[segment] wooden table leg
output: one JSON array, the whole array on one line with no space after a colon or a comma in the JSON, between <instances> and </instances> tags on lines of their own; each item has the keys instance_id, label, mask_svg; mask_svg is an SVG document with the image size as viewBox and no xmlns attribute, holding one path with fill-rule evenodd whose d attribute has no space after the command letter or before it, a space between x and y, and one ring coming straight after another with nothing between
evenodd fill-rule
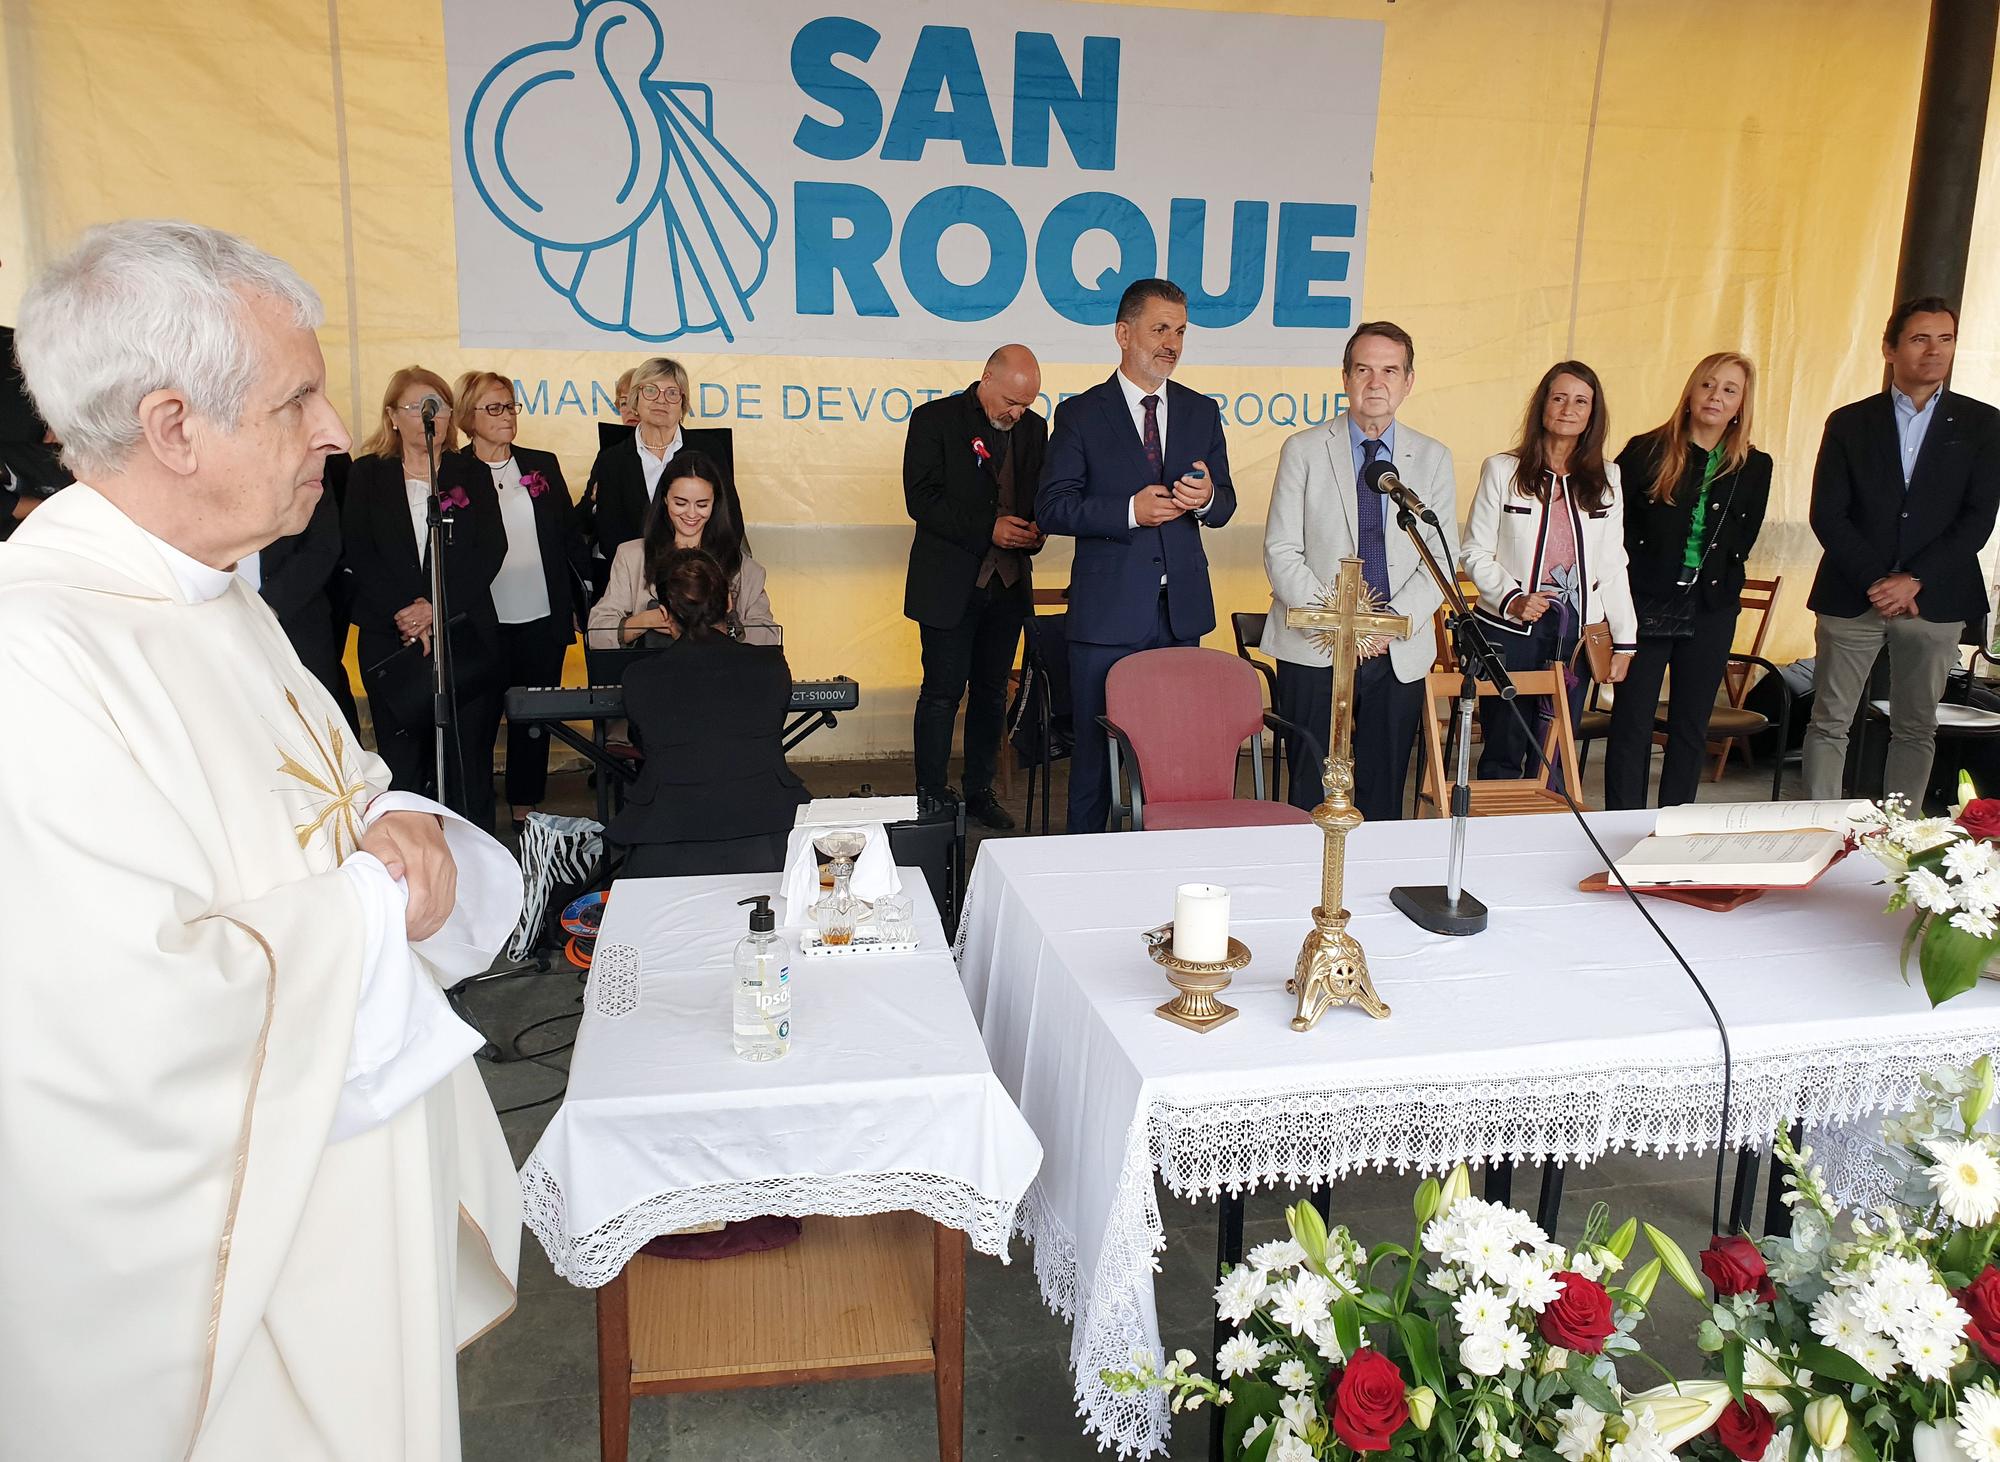
<instances>
[{"instance_id":1,"label":"wooden table leg","mask_svg":"<svg viewBox=\"0 0 2000 1462\"><path fill-rule=\"evenodd\" d=\"M935 1227L933 1339L940 1462L961 1462L963 1446L965 1269L964 1234L939 1223Z\"/></svg>"},{"instance_id":2,"label":"wooden table leg","mask_svg":"<svg viewBox=\"0 0 2000 1462\"><path fill-rule=\"evenodd\" d=\"M629 1326L629 1300L626 1274L622 1273L597 1291L598 1353L600 1404L600 1445L602 1462L628 1462L631 1403L631 1342Z\"/></svg>"}]
</instances>

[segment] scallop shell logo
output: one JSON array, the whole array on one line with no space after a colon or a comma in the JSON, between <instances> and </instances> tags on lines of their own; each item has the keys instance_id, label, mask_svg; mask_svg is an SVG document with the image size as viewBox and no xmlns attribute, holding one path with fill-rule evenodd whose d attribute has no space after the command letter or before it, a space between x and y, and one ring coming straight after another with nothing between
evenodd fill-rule
<instances>
[{"instance_id":1,"label":"scallop shell logo","mask_svg":"<svg viewBox=\"0 0 2000 1462\"><path fill-rule=\"evenodd\" d=\"M777 223L776 204L715 137L713 93L704 85L658 80L666 42L658 17L634 0L588 0L569 39L529 46L506 57L482 79L468 110L463 146L472 181L490 211L534 247L538 271L585 321L655 343L712 330L733 341L737 327L754 318L750 301L764 280Z\"/></svg>"}]
</instances>

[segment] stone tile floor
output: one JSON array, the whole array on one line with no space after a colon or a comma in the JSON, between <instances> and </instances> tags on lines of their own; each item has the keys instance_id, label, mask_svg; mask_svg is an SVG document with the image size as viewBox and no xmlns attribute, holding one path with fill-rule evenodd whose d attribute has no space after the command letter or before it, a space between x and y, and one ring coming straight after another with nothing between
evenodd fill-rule
<instances>
[{"instance_id":1,"label":"stone tile floor","mask_svg":"<svg viewBox=\"0 0 2000 1462\"><path fill-rule=\"evenodd\" d=\"M740 1462L917 1462L937 1456L930 1378L905 1377L640 1399L634 1403L630 1454L635 1462ZM598 1455L593 1295L556 1277L533 1235L524 1235L519 1309L460 1356L464 1456L468 1462L583 1462ZM1087 1458L1098 1453L1075 1415L1068 1367L1069 1328L1039 1300L1030 1248L1017 1241L1010 1264L968 1253L965 1452L968 1462ZM1649 1218L1694 1251L1707 1241L1714 1159L1622 1155L1567 1175L1563 1233L1578 1231L1595 1201ZM1155 1290L1168 1348L1185 1345L1207 1358L1216 1239L1214 1204L1181 1202L1161 1193L1169 1242ZM502 1039L537 1020L578 1009L580 983L567 972L484 987L471 998L481 1028ZM1366 1242L1408 1238L1415 1175L1364 1174L1335 1186L1333 1211ZM506 1109L560 1094L565 1054L550 1063L481 1064L497 1106ZM821 795L843 795L869 782L878 793L909 789L904 763L799 763L802 776ZM1282 1207L1302 1195L1266 1191L1248 1201L1247 1242L1283 1235ZM502 1117L516 1160L525 1160L554 1108L553 1100ZM1734 766L1721 784L1704 784L1704 799L1756 800L1769 795L1769 774ZM1657 1299L1664 1333L1691 1335L1694 1304L1663 1281ZM587 812L591 797L577 773L554 777L549 811ZM1176 1429L1169 1456L1205 1457L1206 1418ZM1686 1343L1655 1345L1655 1356L1682 1375L1695 1373L1699 1358ZM522 1043L530 1051L567 1040L574 1024L563 1020ZM1532 1209L1540 1173L1528 1168L1516 1175L1515 1202ZM1601 796L1600 757L1585 772L1585 795L1595 806ZM1059 768L1053 793L1060 827L1065 768ZM1026 793L1017 778L1015 806Z\"/></svg>"}]
</instances>

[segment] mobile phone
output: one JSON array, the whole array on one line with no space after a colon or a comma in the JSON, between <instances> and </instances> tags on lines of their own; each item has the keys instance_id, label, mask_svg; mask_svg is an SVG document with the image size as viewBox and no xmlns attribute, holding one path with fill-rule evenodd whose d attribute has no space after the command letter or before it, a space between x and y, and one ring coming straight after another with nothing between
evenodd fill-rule
<instances>
[{"instance_id":1,"label":"mobile phone","mask_svg":"<svg viewBox=\"0 0 2000 1462\"><path fill-rule=\"evenodd\" d=\"M1203 468L1197 466L1189 469L1185 476L1191 480L1200 481L1205 479L1206 474Z\"/></svg>"}]
</instances>

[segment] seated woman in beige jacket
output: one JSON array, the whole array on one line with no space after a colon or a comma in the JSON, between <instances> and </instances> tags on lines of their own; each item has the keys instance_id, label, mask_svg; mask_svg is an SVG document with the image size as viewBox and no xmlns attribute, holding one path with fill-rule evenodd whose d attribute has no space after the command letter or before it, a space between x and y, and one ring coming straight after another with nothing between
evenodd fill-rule
<instances>
[{"instance_id":1,"label":"seated woman in beige jacket","mask_svg":"<svg viewBox=\"0 0 2000 1462\"><path fill-rule=\"evenodd\" d=\"M730 610L723 632L748 644L782 645L782 629L772 618L764 568L747 552L741 527L730 514L719 463L700 451L684 450L668 463L643 536L618 546L610 566L605 592L588 615L587 644L592 650L630 647L651 631L677 638L679 629L670 613L660 605L654 586L654 569L677 549L702 549L722 567L730 586Z\"/></svg>"}]
</instances>

